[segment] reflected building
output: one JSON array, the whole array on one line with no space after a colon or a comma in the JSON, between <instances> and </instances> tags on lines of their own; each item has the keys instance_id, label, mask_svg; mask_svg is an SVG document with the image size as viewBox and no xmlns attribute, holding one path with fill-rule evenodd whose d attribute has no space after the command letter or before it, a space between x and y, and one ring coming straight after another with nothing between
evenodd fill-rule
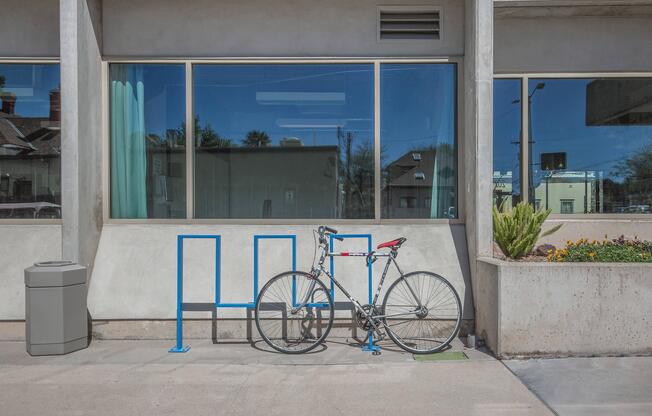
<instances>
[{"instance_id":1,"label":"reflected building","mask_svg":"<svg viewBox=\"0 0 652 416\"><path fill-rule=\"evenodd\" d=\"M431 213L432 193L436 151L431 149L408 152L386 165L384 175L385 186L383 187L382 196L384 202L383 207L387 211L383 214L392 218L429 218Z\"/></svg>"},{"instance_id":2,"label":"reflected building","mask_svg":"<svg viewBox=\"0 0 652 416\"><path fill-rule=\"evenodd\" d=\"M0 218L60 218L61 191L59 174L60 170L61 139L60 130L60 93L58 88L50 92L50 102L49 115L45 117L23 116L16 112L16 105L21 97L11 92L0 93L2 104L0 112Z\"/></svg>"},{"instance_id":3,"label":"reflected building","mask_svg":"<svg viewBox=\"0 0 652 416\"><path fill-rule=\"evenodd\" d=\"M198 218L339 218L343 207L339 174L339 146L304 146L301 140L294 137L281 140L279 146L255 147L197 147L195 155L196 160L195 185L195 213Z\"/></svg>"}]
</instances>

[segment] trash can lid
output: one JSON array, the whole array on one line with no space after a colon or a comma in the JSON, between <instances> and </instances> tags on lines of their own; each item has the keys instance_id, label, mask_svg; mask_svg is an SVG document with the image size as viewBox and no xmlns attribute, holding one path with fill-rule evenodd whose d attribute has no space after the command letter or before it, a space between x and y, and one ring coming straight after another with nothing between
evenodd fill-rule
<instances>
[{"instance_id":1,"label":"trash can lid","mask_svg":"<svg viewBox=\"0 0 652 416\"><path fill-rule=\"evenodd\" d=\"M86 284L86 268L71 261L46 261L36 263L25 270L25 285L28 287L59 287L83 284Z\"/></svg>"},{"instance_id":2,"label":"trash can lid","mask_svg":"<svg viewBox=\"0 0 652 416\"><path fill-rule=\"evenodd\" d=\"M39 267L52 267L67 266L75 264L71 261L67 260L61 260L59 261L47 261L34 263L34 266Z\"/></svg>"}]
</instances>

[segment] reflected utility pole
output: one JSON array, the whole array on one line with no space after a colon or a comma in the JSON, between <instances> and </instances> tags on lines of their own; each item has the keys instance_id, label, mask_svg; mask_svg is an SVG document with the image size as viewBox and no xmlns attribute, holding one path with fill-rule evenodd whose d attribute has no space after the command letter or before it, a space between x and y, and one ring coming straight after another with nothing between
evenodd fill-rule
<instances>
[{"instance_id":1,"label":"reflected utility pole","mask_svg":"<svg viewBox=\"0 0 652 416\"><path fill-rule=\"evenodd\" d=\"M534 194L535 190L533 182L533 165L532 146L535 142L532 136L532 99L536 92L545 88L545 82L539 82L528 96L528 112L527 110L528 123L528 196L529 202L535 202ZM522 101L519 99L515 99L511 104L516 104ZM521 144L520 140L519 142L511 142L514 144ZM521 137L523 136L521 128Z\"/></svg>"}]
</instances>

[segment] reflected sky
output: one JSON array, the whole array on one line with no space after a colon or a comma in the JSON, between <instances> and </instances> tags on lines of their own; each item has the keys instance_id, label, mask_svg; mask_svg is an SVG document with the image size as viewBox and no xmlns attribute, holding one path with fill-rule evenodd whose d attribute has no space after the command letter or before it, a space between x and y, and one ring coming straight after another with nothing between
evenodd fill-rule
<instances>
[{"instance_id":1,"label":"reflected sky","mask_svg":"<svg viewBox=\"0 0 652 416\"><path fill-rule=\"evenodd\" d=\"M298 138L306 146L338 144L337 131L353 133L353 147L362 143L371 144L373 135L373 64L321 65L263 65L194 65L193 82L194 111L202 127L209 124L222 138L229 139L235 144L240 144L250 130L264 131L269 136L272 145L278 146L283 138Z\"/></svg>"},{"instance_id":2,"label":"reflected sky","mask_svg":"<svg viewBox=\"0 0 652 416\"><path fill-rule=\"evenodd\" d=\"M16 94L15 114L25 117L48 117L50 106L49 93L50 91L59 87L60 81L60 72L58 64L42 64L37 65L25 64L0 64L0 77L4 77L4 87L0 86L0 92L10 92Z\"/></svg>"},{"instance_id":3,"label":"reflected sky","mask_svg":"<svg viewBox=\"0 0 652 416\"><path fill-rule=\"evenodd\" d=\"M391 163L395 159L412 150L422 150L442 144L455 145L455 129L456 91L455 64L381 64L381 142L383 157L383 164Z\"/></svg>"},{"instance_id":4,"label":"reflected sky","mask_svg":"<svg viewBox=\"0 0 652 416\"><path fill-rule=\"evenodd\" d=\"M533 146L533 159L536 184L545 172L539 172L540 153L567 152L567 170L576 171L591 171L602 172L604 176L620 182L624 179L618 173L617 164L647 145L652 144L652 125L587 125L587 86L595 79L531 79L528 86L531 92L538 83L545 83L545 87L537 91L531 101L531 123ZM612 100L616 97L599 97L599 100Z\"/></svg>"},{"instance_id":5,"label":"reflected sky","mask_svg":"<svg viewBox=\"0 0 652 416\"><path fill-rule=\"evenodd\" d=\"M519 147L521 115L520 93L521 83L519 79L496 79L494 82L494 115L493 138L494 146L493 150L494 156L493 169L504 174L511 170L513 177L517 177L519 169Z\"/></svg>"}]
</instances>

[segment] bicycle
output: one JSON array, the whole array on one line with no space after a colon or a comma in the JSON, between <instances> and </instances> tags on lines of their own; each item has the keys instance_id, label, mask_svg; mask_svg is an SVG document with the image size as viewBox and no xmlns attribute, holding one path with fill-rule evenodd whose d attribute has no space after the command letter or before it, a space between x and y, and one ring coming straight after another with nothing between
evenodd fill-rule
<instances>
[{"instance_id":1,"label":"bicycle","mask_svg":"<svg viewBox=\"0 0 652 416\"><path fill-rule=\"evenodd\" d=\"M353 303L356 312L355 319L357 325L379 341L384 339L385 333L399 346L406 351L416 354L425 354L438 352L446 348L458 333L461 322L461 304L459 296L451 284L443 277L431 272L419 271L403 274L397 262L398 250L408 240L404 237L377 245L377 250L389 249L389 252L345 252L333 253L329 251L328 236L340 240L335 229L321 225L314 233L319 239L319 246L315 241L315 260L318 248L321 252L316 266L314 261L310 272L288 271L277 275L268 281L261 290L255 303L255 322L260 335L268 345L279 352L293 354L305 353L315 348L325 340L333 325L334 314L333 303L330 291L320 279L323 274ZM388 257L371 305L361 305L324 267L324 259L331 256L364 256L368 266L381 257ZM382 306L377 304L390 264L394 264L399 274L398 279L392 283L386 293Z\"/></svg>"}]
</instances>

